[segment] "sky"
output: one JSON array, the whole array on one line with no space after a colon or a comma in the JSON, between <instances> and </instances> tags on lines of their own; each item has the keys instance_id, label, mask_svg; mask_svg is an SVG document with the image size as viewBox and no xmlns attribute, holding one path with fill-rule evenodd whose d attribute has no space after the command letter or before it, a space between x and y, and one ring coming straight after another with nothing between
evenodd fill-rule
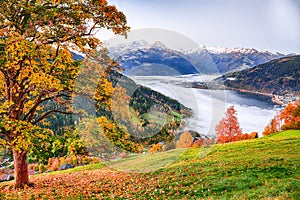
<instances>
[{"instance_id":1,"label":"sky","mask_svg":"<svg viewBox=\"0 0 300 200\"><path fill-rule=\"evenodd\" d=\"M174 41L180 42L180 38L176 38L178 34L201 46L236 47L255 48L262 51L266 51L286 53L295 53L300 54L300 0L108 0L109 4L113 4L127 16L128 24L131 28L132 34L137 31L142 30L168 30L176 34L168 36L170 38L175 37ZM114 35L105 31L99 33L101 40L107 40ZM154 33L148 33L143 32L146 38Z\"/></svg>"}]
</instances>

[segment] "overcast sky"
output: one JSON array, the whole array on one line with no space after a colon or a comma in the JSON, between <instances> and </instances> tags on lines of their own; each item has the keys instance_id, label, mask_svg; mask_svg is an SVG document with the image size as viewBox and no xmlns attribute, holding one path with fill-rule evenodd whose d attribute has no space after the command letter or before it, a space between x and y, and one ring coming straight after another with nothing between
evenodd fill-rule
<instances>
[{"instance_id":1,"label":"overcast sky","mask_svg":"<svg viewBox=\"0 0 300 200\"><path fill-rule=\"evenodd\" d=\"M259 50L268 50L273 52L292 53L290 52L300 53L300 0L109 0L109 4L113 4L127 16L129 26L134 30L146 28L166 29L177 32L189 38L200 45L226 47L238 47L255 48ZM102 33L102 40L112 36L106 33Z\"/></svg>"}]
</instances>

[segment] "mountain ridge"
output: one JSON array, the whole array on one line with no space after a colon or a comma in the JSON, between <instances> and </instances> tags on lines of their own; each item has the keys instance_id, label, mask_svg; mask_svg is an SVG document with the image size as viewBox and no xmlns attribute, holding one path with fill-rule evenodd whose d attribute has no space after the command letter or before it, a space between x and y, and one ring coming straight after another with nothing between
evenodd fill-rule
<instances>
[{"instance_id":1,"label":"mountain ridge","mask_svg":"<svg viewBox=\"0 0 300 200\"><path fill-rule=\"evenodd\" d=\"M189 62L185 55L180 52L170 49L160 42L156 42L148 45L143 42L133 42L127 46L125 45L121 45L110 49L110 56L117 60L125 70L125 74L129 75L170 75L193 74L197 74L198 71L193 64ZM163 72L162 74L158 73L161 69ZM141 43L140 48L137 46ZM139 70L142 68L144 70ZM146 73L142 71L148 72Z\"/></svg>"},{"instance_id":2,"label":"mountain ridge","mask_svg":"<svg viewBox=\"0 0 300 200\"><path fill-rule=\"evenodd\" d=\"M161 42L157 41L153 44L143 40L139 40L130 43L120 44L109 48L111 57L119 61L125 70L124 74L134 75L168 75L168 71L172 75L201 74L225 74L229 72L241 70L254 67L272 60L288 56L294 55L296 54L290 54L274 53L267 51L259 51L253 48L244 48L238 47L234 48L212 47L207 47L203 46L195 49L185 50L174 50L166 46ZM161 64L168 68L172 69L171 71L161 70L164 71L160 74ZM175 74L172 71L173 69L179 73ZM142 69L146 69L144 74Z\"/></svg>"}]
</instances>

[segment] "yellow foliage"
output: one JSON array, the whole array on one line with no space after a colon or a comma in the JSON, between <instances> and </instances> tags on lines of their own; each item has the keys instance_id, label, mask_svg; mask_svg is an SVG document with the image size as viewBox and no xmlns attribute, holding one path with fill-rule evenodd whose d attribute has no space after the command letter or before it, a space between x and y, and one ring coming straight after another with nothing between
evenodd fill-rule
<instances>
[{"instance_id":1,"label":"yellow foliage","mask_svg":"<svg viewBox=\"0 0 300 200\"><path fill-rule=\"evenodd\" d=\"M147 151L150 153L154 153L163 151L163 145L160 143L156 144L153 144L149 150Z\"/></svg>"},{"instance_id":2,"label":"yellow foliage","mask_svg":"<svg viewBox=\"0 0 300 200\"><path fill-rule=\"evenodd\" d=\"M118 66L106 55L99 63L92 50L102 43L95 36L95 30L102 28L111 29L114 33L126 35L128 28L125 15L114 6L108 5L106 1L72 1L66 0L38 1L28 1L10 0L8 1L0 1L0 119L0 134L5 136L7 140L5 144L20 152L26 153L32 146L33 139L50 133L37 126L45 125L44 120L55 113L68 114L72 113L72 98L79 94L87 96L110 106L111 102L110 98L113 92L112 83L108 81L103 69L109 69ZM85 93L83 86L79 91L74 91L75 83L79 78L82 61L74 61L71 50L85 53L90 60L88 63L94 63L96 79L92 79L96 90ZM56 107L46 109L47 102L55 102ZM89 70L93 65L84 66ZM110 14L110 18L105 17Z\"/></svg>"}]
</instances>

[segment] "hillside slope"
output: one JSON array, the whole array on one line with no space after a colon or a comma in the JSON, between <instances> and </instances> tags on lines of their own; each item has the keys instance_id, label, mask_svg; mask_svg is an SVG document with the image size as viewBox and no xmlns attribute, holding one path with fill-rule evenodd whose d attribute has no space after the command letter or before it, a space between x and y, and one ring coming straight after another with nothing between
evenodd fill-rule
<instances>
[{"instance_id":1,"label":"hillside slope","mask_svg":"<svg viewBox=\"0 0 300 200\"><path fill-rule=\"evenodd\" d=\"M238 72L230 73L223 76L220 80L224 81L225 86L238 89L244 89L253 91L283 95L287 93L295 93L299 92L300 82L300 55L274 60L264 64L256 66L256 67Z\"/></svg>"},{"instance_id":2,"label":"hillside slope","mask_svg":"<svg viewBox=\"0 0 300 200\"><path fill-rule=\"evenodd\" d=\"M127 94L130 98L129 103L129 109L126 111L129 117L119 120L118 123L124 125L134 141L141 142L148 145L165 141L169 142L174 139L175 130L184 125L184 119L192 114L192 111L176 100L162 94L149 88L137 84L131 79L119 73L114 72L109 76L109 80L112 82L114 87L118 85L125 89ZM115 113L114 119L118 118L119 113ZM112 113L116 112L113 109Z\"/></svg>"},{"instance_id":3,"label":"hillside slope","mask_svg":"<svg viewBox=\"0 0 300 200\"><path fill-rule=\"evenodd\" d=\"M133 80L116 71L112 70L110 74L107 75L107 79L112 82L113 87L115 88L119 86L125 89L127 93L123 94L121 90L115 90L112 96L112 107L106 106L98 106L104 104L98 104L83 96L80 96L75 99L73 103L74 109L83 110L91 116L99 117L104 116L108 119L124 128L131 136L131 140L135 140L137 142L148 142L148 144L157 143L169 139L172 134L168 134L168 130L171 125L174 131L180 126L184 125L184 119L191 114L191 110L177 101L149 88L136 84ZM64 127L74 126L76 121L80 121L83 116L75 115L64 115L59 113L48 120L52 122L47 127L57 133L63 134ZM84 57L73 52L73 58L81 61ZM122 98L127 99L128 97L129 105L127 108L127 101L120 102ZM84 78L79 78L77 79L83 81L83 84L86 84ZM154 135L148 134L154 130L156 134ZM57 106L54 102L49 106ZM162 115L163 119L157 119ZM136 138L138 135L140 139ZM120 105L122 103L125 105Z\"/></svg>"},{"instance_id":4,"label":"hillside slope","mask_svg":"<svg viewBox=\"0 0 300 200\"><path fill-rule=\"evenodd\" d=\"M61 199L174 199L250 199L300 199L300 130L280 133L273 136L251 140L218 145L208 148L181 149L173 151L154 154L142 155L114 162L108 163L106 168L102 164L76 168L62 172L32 176L31 181L35 183L35 188L27 188L23 190L14 190L12 182L0 183L0 199L42 199L46 198ZM169 165L154 172L137 173L131 172L117 171L123 169L135 171L137 169L155 169L157 164L165 163L169 159Z\"/></svg>"}]
</instances>

